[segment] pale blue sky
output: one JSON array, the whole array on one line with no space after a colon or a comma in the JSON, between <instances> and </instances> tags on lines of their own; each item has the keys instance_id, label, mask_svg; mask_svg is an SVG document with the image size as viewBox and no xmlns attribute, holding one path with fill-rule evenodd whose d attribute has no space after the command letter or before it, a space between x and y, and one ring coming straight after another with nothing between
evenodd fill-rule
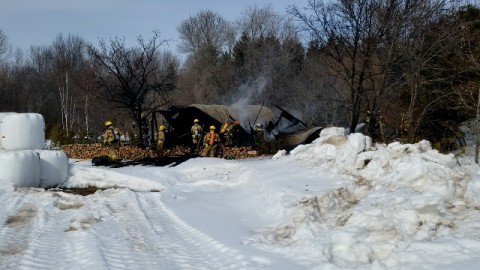
<instances>
[{"instance_id":1,"label":"pale blue sky","mask_svg":"<svg viewBox=\"0 0 480 270\"><path fill-rule=\"evenodd\" d=\"M107 38L117 36L126 38L128 44L135 44L137 36L141 35L147 39L152 36L152 30L159 29L162 39L171 39L168 49L177 54L177 27L181 21L202 10L209 9L218 13L226 19L232 21L239 17L248 7L256 4L260 6L271 4L275 11L281 14L286 14L286 8L290 5L294 4L300 7L306 6L307 0L158 0L23 0L1 0L0 5L0 28L7 36L11 44L24 50L28 49L32 45L50 45L59 33L77 35L94 44L98 44L98 38Z\"/></svg>"}]
</instances>

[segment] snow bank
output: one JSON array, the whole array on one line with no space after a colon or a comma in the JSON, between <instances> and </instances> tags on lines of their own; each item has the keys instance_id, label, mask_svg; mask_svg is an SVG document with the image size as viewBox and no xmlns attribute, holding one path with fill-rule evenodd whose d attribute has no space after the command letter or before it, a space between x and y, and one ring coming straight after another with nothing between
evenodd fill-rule
<instances>
[{"instance_id":1,"label":"snow bank","mask_svg":"<svg viewBox=\"0 0 480 270\"><path fill-rule=\"evenodd\" d=\"M18 187L38 187L40 182L40 159L38 154L33 151L27 150L23 151L0 151L0 182L8 183L12 183Z\"/></svg>"},{"instance_id":2,"label":"snow bank","mask_svg":"<svg viewBox=\"0 0 480 270\"><path fill-rule=\"evenodd\" d=\"M292 150L289 157L285 152L278 152L273 158L293 158L312 165L348 174L383 185L406 186L420 192L425 191L433 191L444 195L451 192L452 183L448 181L446 175L458 174L456 161L453 154L442 154L431 148L429 141L422 141L416 144L402 144L395 142L388 145L377 144L373 147L371 138L359 133L355 133L345 136L342 128L327 128L321 131L320 137L309 145L301 145Z\"/></svg>"},{"instance_id":3,"label":"snow bank","mask_svg":"<svg viewBox=\"0 0 480 270\"><path fill-rule=\"evenodd\" d=\"M458 201L457 195L462 188L458 182L463 176L453 154L442 154L432 148L428 140L413 144L401 144L397 142L386 145L382 144L373 145L370 138L359 133L354 133L347 136L341 128L327 128L321 131L320 137L309 145L301 145L292 150L288 156L285 152L276 153L274 159L296 159L308 166L318 167L334 173L340 173L353 179L352 184L325 194L316 194L301 201L297 205L304 213L303 221L293 217L288 225L282 225L281 229L272 232L273 236L268 236L264 239L284 239L278 234L286 227L295 229L287 238L294 239L297 234L328 238L328 247L322 252L325 259L333 262L339 267L356 267L364 264L381 263L381 268L397 266L401 258L394 258L396 253L405 249L408 241L429 241L449 234L454 225L448 214L449 207ZM468 185L467 194L471 201L480 205L480 174ZM322 229L326 226L330 228L328 236L322 235ZM309 251L303 249L300 253Z\"/></svg>"},{"instance_id":4,"label":"snow bank","mask_svg":"<svg viewBox=\"0 0 480 270\"><path fill-rule=\"evenodd\" d=\"M66 182L59 186L66 188L86 188L92 186L105 189L108 188L127 188L135 191L146 192L157 192L162 191L166 188L157 180L153 180L146 178L138 177L131 175L122 174L108 168L98 168L86 167L71 163L70 175ZM173 179L169 181L176 181Z\"/></svg>"},{"instance_id":5,"label":"snow bank","mask_svg":"<svg viewBox=\"0 0 480 270\"><path fill-rule=\"evenodd\" d=\"M473 176L473 178L468 184L466 190L465 197L468 203L472 206L478 208L480 208L480 171L476 171L478 172Z\"/></svg>"},{"instance_id":6,"label":"snow bank","mask_svg":"<svg viewBox=\"0 0 480 270\"><path fill-rule=\"evenodd\" d=\"M67 155L62 151L40 150L35 151L39 154L40 160L40 187L50 187L57 186L62 184L66 181L68 177L68 173L69 163Z\"/></svg>"},{"instance_id":7,"label":"snow bank","mask_svg":"<svg viewBox=\"0 0 480 270\"><path fill-rule=\"evenodd\" d=\"M5 150L26 150L43 149L45 141L45 125L43 116L41 114L33 113L22 113L20 114L11 114L5 115L2 119L2 123L0 127L0 143Z\"/></svg>"}]
</instances>

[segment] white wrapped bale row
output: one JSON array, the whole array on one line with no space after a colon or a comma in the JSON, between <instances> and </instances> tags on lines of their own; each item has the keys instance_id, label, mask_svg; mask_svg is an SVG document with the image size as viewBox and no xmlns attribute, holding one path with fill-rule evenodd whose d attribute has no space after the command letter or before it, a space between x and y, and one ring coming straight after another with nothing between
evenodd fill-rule
<instances>
[{"instance_id":1,"label":"white wrapped bale row","mask_svg":"<svg viewBox=\"0 0 480 270\"><path fill-rule=\"evenodd\" d=\"M0 151L0 181L5 182L9 182L13 183L16 187L38 187L40 180L40 159L38 154L32 151L27 150L23 151Z\"/></svg>"},{"instance_id":2,"label":"white wrapped bale row","mask_svg":"<svg viewBox=\"0 0 480 270\"><path fill-rule=\"evenodd\" d=\"M67 155L62 151L39 150L35 151L40 155L40 187L53 187L62 184L67 180L68 176L68 168L69 164Z\"/></svg>"},{"instance_id":3,"label":"white wrapped bale row","mask_svg":"<svg viewBox=\"0 0 480 270\"><path fill-rule=\"evenodd\" d=\"M2 119L6 116L10 114L14 114L16 112L0 112L0 131L1 129L2 123ZM0 142L0 149L2 149L1 139Z\"/></svg>"},{"instance_id":4,"label":"white wrapped bale row","mask_svg":"<svg viewBox=\"0 0 480 270\"><path fill-rule=\"evenodd\" d=\"M11 183L17 187L51 187L63 184L68 179L68 158L63 151L59 151L39 150L35 151L27 150L19 150L15 151L0 151L0 182Z\"/></svg>"},{"instance_id":5,"label":"white wrapped bale row","mask_svg":"<svg viewBox=\"0 0 480 270\"><path fill-rule=\"evenodd\" d=\"M0 126L0 143L5 150L30 150L43 149L45 141L45 125L43 116L41 114L33 113L19 113L15 114L8 114L2 118L2 123Z\"/></svg>"}]
</instances>

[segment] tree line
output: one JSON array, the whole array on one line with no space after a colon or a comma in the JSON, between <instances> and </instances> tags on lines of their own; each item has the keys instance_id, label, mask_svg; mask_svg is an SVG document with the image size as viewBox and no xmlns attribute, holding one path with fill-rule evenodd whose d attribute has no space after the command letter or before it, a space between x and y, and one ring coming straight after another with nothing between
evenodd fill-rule
<instances>
[{"instance_id":1,"label":"tree line","mask_svg":"<svg viewBox=\"0 0 480 270\"><path fill-rule=\"evenodd\" d=\"M127 46L124 38L114 37L102 39L95 45L77 36L59 34L49 46L33 46L26 52L12 50L7 37L0 29L0 111L35 112L43 113L49 130L61 131L71 137L98 133L107 118L128 127L132 121L140 123L142 113L148 116L155 111L174 106L198 103L213 104L263 104L272 108L277 105L293 113L310 126L345 126L353 133L362 125L364 132L376 141L387 142L395 140L410 142L428 138L440 150L451 150L458 146L460 135L459 125L466 120L473 119L480 135L480 104L480 8L477 3L455 0L309 0L306 6L289 6L288 16L274 12L271 6L250 6L236 21L229 21L211 10L205 10L183 20L177 28L180 38L178 51L187 55L183 61L174 53L165 49L167 42L154 30L151 37L139 37L135 46Z\"/></svg>"}]
</instances>

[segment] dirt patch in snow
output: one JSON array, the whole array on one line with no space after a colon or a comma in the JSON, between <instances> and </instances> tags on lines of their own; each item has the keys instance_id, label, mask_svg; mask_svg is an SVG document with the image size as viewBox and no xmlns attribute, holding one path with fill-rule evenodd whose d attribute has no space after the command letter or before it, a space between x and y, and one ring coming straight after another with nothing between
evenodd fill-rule
<instances>
[{"instance_id":1,"label":"dirt patch in snow","mask_svg":"<svg viewBox=\"0 0 480 270\"><path fill-rule=\"evenodd\" d=\"M93 194L99 190L106 190L97 187L91 186L84 188L63 188L51 189L48 191L59 192L63 192L76 195L87 196Z\"/></svg>"},{"instance_id":2,"label":"dirt patch in snow","mask_svg":"<svg viewBox=\"0 0 480 270\"><path fill-rule=\"evenodd\" d=\"M33 217L35 217L37 213L37 209L32 207L23 207L17 212L13 215L8 217L6 221L5 220L5 224L9 226L13 226L30 221Z\"/></svg>"}]
</instances>

